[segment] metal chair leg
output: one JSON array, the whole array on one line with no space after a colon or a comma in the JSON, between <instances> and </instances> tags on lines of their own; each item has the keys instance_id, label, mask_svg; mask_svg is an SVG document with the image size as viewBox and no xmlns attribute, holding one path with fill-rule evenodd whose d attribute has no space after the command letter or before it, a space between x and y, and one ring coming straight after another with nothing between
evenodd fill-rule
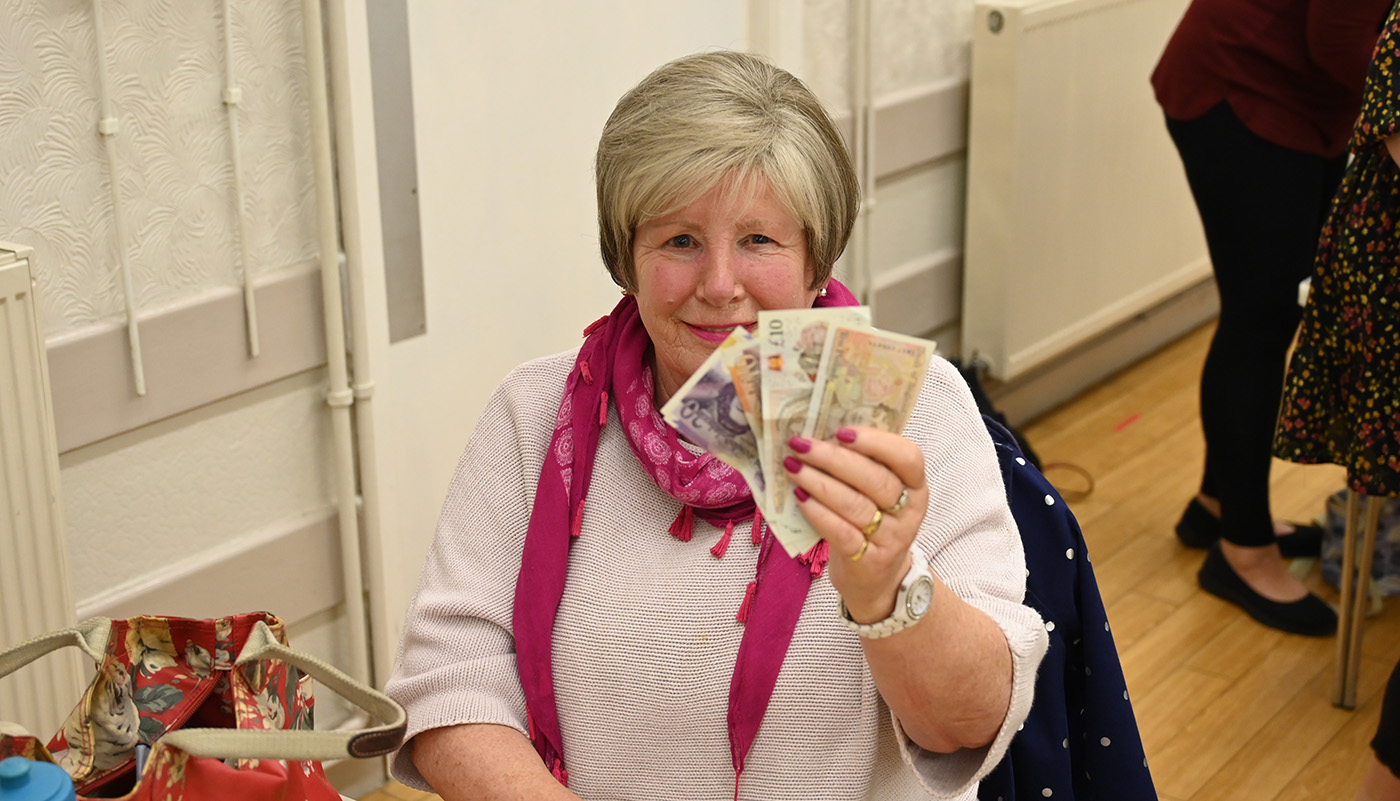
<instances>
[{"instance_id":1,"label":"metal chair leg","mask_svg":"<svg viewBox=\"0 0 1400 801\"><path fill-rule=\"evenodd\" d=\"M1356 533L1360 515L1360 495L1348 489L1339 589L1339 622L1336 643L1336 667L1334 679L1332 703L1336 706L1349 709L1354 708L1354 690L1348 702L1348 684L1347 667L1351 653L1350 646L1354 600L1355 580Z\"/></svg>"},{"instance_id":2,"label":"metal chair leg","mask_svg":"<svg viewBox=\"0 0 1400 801\"><path fill-rule=\"evenodd\" d=\"M1349 489L1341 584L1342 594L1339 619L1337 676L1334 686L1334 705L1353 710L1355 706L1366 611L1369 601L1369 586L1372 572L1375 542L1382 505L1381 499L1360 494ZM1357 542L1358 523L1361 529L1361 542Z\"/></svg>"}]
</instances>

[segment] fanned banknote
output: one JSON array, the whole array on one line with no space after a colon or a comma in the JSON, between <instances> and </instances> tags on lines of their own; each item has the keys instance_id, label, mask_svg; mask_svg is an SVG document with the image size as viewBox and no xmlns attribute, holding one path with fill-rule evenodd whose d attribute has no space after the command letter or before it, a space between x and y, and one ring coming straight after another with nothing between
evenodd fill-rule
<instances>
[{"instance_id":1,"label":"fanned banknote","mask_svg":"<svg viewBox=\"0 0 1400 801\"><path fill-rule=\"evenodd\" d=\"M662 407L660 411L664 419L687 439L736 469L750 486L757 500L765 497L765 479L760 466L757 438L739 398L736 386L721 357L726 344L749 335L741 327L722 343Z\"/></svg>"},{"instance_id":2,"label":"fanned banknote","mask_svg":"<svg viewBox=\"0 0 1400 801\"><path fill-rule=\"evenodd\" d=\"M802 515L793 493L794 485L780 462L791 453L787 440L796 434L829 441L841 426L866 425L897 433L902 431L918 399L935 346L932 342L872 329L868 307L761 311L757 336L737 327L661 409L663 417L684 436L739 471L753 491L755 500L778 541L793 556L807 552L820 538Z\"/></svg>"},{"instance_id":3,"label":"fanned banknote","mask_svg":"<svg viewBox=\"0 0 1400 801\"><path fill-rule=\"evenodd\" d=\"M762 422L761 401L760 348L758 341L746 329L736 328L732 335L721 344L717 350L721 361L730 374L746 417L756 435L760 430Z\"/></svg>"},{"instance_id":4,"label":"fanned banknote","mask_svg":"<svg viewBox=\"0 0 1400 801\"><path fill-rule=\"evenodd\" d=\"M808 433L814 439L831 439L839 428L850 426L868 426L895 433L902 431L918 399L929 364L936 347L934 342L873 329L834 326L824 349Z\"/></svg>"},{"instance_id":5,"label":"fanned banknote","mask_svg":"<svg viewBox=\"0 0 1400 801\"><path fill-rule=\"evenodd\" d=\"M789 474L780 465L791 452L787 442L791 437L803 434L828 332L833 327L843 325L863 326L869 323L869 309L865 307L830 307L826 308L759 311L757 337L760 345L762 427L759 433L762 463L767 481L765 518L786 550L794 555L805 551L817 543L819 537L797 507Z\"/></svg>"}]
</instances>

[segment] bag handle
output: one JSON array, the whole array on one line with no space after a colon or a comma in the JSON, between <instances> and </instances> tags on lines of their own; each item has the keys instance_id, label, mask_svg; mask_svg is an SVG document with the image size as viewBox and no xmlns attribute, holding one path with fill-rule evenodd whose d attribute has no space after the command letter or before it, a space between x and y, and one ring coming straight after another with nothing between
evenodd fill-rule
<instances>
[{"instance_id":1,"label":"bag handle","mask_svg":"<svg viewBox=\"0 0 1400 801\"><path fill-rule=\"evenodd\" d=\"M279 643L264 620L256 623L235 663L239 666L261 659L274 658L289 663L384 723L373 727L346 731L244 730L205 728L181 729L167 733L160 740L196 756L253 759L330 760L374 757L390 753L401 744L407 729L406 713L402 706L386 695L349 676L325 662ZM113 622L108 617L93 617L74 626L36 637L0 652L0 679L62 647L77 646L98 663L104 658Z\"/></svg>"},{"instance_id":2,"label":"bag handle","mask_svg":"<svg viewBox=\"0 0 1400 801\"><path fill-rule=\"evenodd\" d=\"M96 616L71 627L51 632L31 639L0 652L0 679L64 646L76 646L98 663L104 658L111 629L111 619Z\"/></svg>"},{"instance_id":3,"label":"bag handle","mask_svg":"<svg viewBox=\"0 0 1400 801\"><path fill-rule=\"evenodd\" d=\"M266 730L245 730L206 728L177 729L166 734L159 741L195 756L221 758L309 760L331 761L348 757L365 758L389 754L401 745L407 728L406 712L402 706L381 692L351 677L322 660L292 649L278 642L265 622L259 621L255 625L234 665L239 666L262 659L277 659L292 665L384 723L378 726L344 731Z\"/></svg>"}]
</instances>

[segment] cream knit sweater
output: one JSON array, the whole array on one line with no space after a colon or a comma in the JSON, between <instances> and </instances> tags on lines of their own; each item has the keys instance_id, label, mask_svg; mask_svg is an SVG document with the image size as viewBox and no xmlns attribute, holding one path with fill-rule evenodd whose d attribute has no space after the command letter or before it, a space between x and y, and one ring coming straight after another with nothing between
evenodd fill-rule
<instances>
[{"instance_id":1,"label":"cream knit sweater","mask_svg":"<svg viewBox=\"0 0 1400 801\"><path fill-rule=\"evenodd\" d=\"M722 560L708 551L723 532L697 519L694 540L685 544L666 533L681 504L659 490L635 461L614 412L602 433L581 533L571 549L568 581L554 630L554 674L570 788L584 799L733 799L735 784L725 723L730 680L743 628L734 618L755 571L758 550L742 525ZM874 685L857 639L837 618L837 594L826 576L814 580L740 783L741 799L974 799L977 778L996 764L1030 708L1036 669L1048 639L1038 614L1023 605L1025 567L1020 539L1009 511L994 451L966 385L951 365L936 357L906 435L924 449L931 504L918 541L936 574L963 598L992 617L1005 633L1014 660L1011 711L991 747L947 755L925 752L905 737ZM542 458L547 450L566 378L576 351L524 363L506 378L487 406L456 470L407 621L388 692L408 709L409 735L461 723L497 723L525 731L525 714L511 630L513 595ZM393 774L410 786L430 790L410 761L411 740L394 758Z\"/></svg>"}]
</instances>

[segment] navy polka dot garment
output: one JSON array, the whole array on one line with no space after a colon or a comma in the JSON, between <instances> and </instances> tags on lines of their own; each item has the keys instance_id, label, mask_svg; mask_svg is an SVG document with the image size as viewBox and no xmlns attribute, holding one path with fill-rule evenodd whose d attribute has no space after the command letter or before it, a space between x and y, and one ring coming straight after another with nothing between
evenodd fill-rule
<instances>
[{"instance_id":1,"label":"navy polka dot garment","mask_svg":"<svg viewBox=\"0 0 1400 801\"><path fill-rule=\"evenodd\" d=\"M1134 717L1119 660L1080 529L1064 501L1044 477L1023 458L1010 432L984 415L998 453L1013 515L1020 529L1028 568L1026 603L1043 616L1049 636L1049 648L1039 670L1032 709L1001 763L980 782L978 801L1068 800L1141 801L1157 798Z\"/></svg>"}]
</instances>

